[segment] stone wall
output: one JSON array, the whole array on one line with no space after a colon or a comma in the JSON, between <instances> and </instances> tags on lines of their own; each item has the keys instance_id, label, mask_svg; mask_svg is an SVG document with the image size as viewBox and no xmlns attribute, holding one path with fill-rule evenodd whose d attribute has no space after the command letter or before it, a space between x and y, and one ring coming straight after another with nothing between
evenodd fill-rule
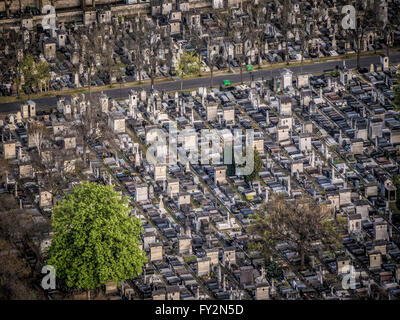
<instances>
[{"instance_id":1,"label":"stone wall","mask_svg":"<svg viewBox=\"0 0 400 320\"><path fill-rule=\"evenodd\" d=\"M44 6L52 3L50 2L55 2L56 9L70 9L75 8L82 7L82 0L59 0L55 1L47 0L21 0L22 10L27 6L31 7L35 7L41 10L40 6ZM96 0L95 5L105 5L110 4L125 3L125 1L117 0ZM20 7L19 1L11 1L11 11L14 12L19 11ZM0 2L0 11L5 11L4 0ZM92 0L85 0L87 6L93 6Z\"/></svg>"},{"instance_id":2,"label":"stone wall","mask_svg":"<svg viewBox=\"0 0 400 320\"><path fill-rule=\"evenodd\" d=\"M150 3L139 3L141 4L121 5L116 5L111 8L112 14L114 16L133 16L139 14L150 14ZM57 23L67 23L72 22L83 23L83 11L79 9L75 10L59 11L56 14ZM0 28L8 28L13 27L20 26L20 19L14 18L8 19L0 19ZM42 22L44 15L33 16L33 27Z\"/></svg>"},{"instance_id":3,"label":"stone wall","mask_svg":"<svg viewBox=\"0 0 400 320\"><path fill-rule=\"evenodd\" d=\"M86 6L90 8L93 4L93 0L56 0L58 1L50 0L21 0L22 10L27 6L31 7L35 7L41 10L40 7L55 2L55 6L57 10L73 9L82 8L82 1L86 1ZM121 11L121 15L129 15L133 10L131 5L125 5L127 1L121 0L95 0L96 6L109 5L114 5L112 9L114 12L114 6L117 5L118 9L115 10L121 10ZM203 9L212 7L212 0L189 0L189 9ZM143 2L141 3L135 4L140 11L142 13L146 12L150 13L150 2L145 3ZM20 9L20 5L18 0L12 0L10 8L11 12L18 12ZM5 0L0 0L0 13L5 11ZM228 0L227 5L232 6L239 4L239 0ZM129 12L122 11L121 9L125 7ZM247 2L249 0L242 0L243 2Z\"/></svg>"},{"instance_id":4,"label":"stone wall","mask_svg":"<svg viewBox=\"0 0 400 320\"><path fill-rule=\"evenodd\" d=\"M106 4L110 4L113 17L114 16L131 16L139 14L151 14L151 7L149 2L144 2L132 4L125 4L127 1L115 0L96 0L96 5L99 7ZM81 9L81 0L56 0L57 18L57 22L72 22L83 23L83 12ZM189 8L201 11L205 10L209 10L212 6L211 0L189 0ZM0 19L0 29L20 26L20 19L12 17ZM35 7L39 7L41 2L43 6L51 3L51 0L22 0L23 11L26 6ZM19 12L19 1L12 1L11 12ZM44 15L38 15L33 17L33 24L34 26L41 22ZM5 12L4 0L0 0L0 13ZM90 8L92 5L92 0L86 0L87 7ZM243 0L243 2L247 2L249 0Z\"/></svg>"}]
</instances>

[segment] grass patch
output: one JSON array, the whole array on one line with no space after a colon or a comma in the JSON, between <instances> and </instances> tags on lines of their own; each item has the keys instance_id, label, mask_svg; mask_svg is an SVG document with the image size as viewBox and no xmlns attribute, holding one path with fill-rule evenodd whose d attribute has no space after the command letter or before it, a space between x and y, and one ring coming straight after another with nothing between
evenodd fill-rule
<instances>
[{"instance_id":1,"label":"grass patch","mask_svg":"<svg viewBox=\"0 0 400 320\"><path fill-rule=\"evenodd\" d=\"M185 263L188 264L192 262L193 262L197 261L197 257L195 256L187 256L189 257L185 257L184 260Z\"/></svg>"}]
</instances>

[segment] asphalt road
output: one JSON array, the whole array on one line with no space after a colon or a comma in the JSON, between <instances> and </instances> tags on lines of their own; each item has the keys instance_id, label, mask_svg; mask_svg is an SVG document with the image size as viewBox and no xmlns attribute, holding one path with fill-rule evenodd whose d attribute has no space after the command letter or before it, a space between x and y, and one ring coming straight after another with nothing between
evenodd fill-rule
<instances>
[{"instance_id":1,"label":"asphalt road","mask_svg":"<svg viewBox=\"0 0 400 320\"><path fill-rule=\"evenodd\" d=\"M343 61L337 60L335 61L304 65L303 68L303 72L317 74L329 69L334 69L336 65L342 65ZM146 91L150 90L150 85L142 85L140 86L134 86L127 88L117 88L105 90L104 91L110 98L127 98L131 89L141 90L143 87ZM184 80L183 89L191 89L210 86L210 77L202 77L192 79ZM262 79L270 79L273 77L279 76L281 68L275 68L277 69L263 70L256 70L252 73L255 80ZM223 84L223 80L229 79L233 85L235 83L240 83L240 73L214 76L213 83L214 86ZM155 89L159 90L172 91L180 90L180 80L173 81L155 84ZM56 106L57 101L57 97L44 97L35 100L38 109ZM18 111L20 107L21 102L12 102L8 103L0 104L0 113L10 113ZM361 57L361 66L369 68L370 64L379 62L379 56ZM400 53L390 55L390 63L400 63ZM350 68L356 68L356 59L348 59L346 62L346 66ZM291 70L296 74L301 72L301 66L288 66L287 68ZM243 81L250 81L250 74L247 72L243 72ZM101 92L96 92L92 94L94 97L98 96Z\"/></svg>"}]
</instances>

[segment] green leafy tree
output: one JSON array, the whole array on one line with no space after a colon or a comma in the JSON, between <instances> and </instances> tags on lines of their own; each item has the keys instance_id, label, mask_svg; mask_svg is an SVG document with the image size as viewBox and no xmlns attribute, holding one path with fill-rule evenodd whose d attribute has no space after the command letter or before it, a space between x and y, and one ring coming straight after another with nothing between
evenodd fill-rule
<instances>
[{"instance_id":1,"label":"green leafy tree","mask_svg":"<svg viewBox=\"0 0 400 320\"><path fill-rule=\"evenodd\" d=\"M252 173L245 178L247 182L251 182L255 180L263 166L262 160L257 150L255 148L254 151L254 168Z\"/></svg>"},{"instance_id":2,"label":"green leafy tree","mask_svg":"<svg viewBox=\"0 0 400 320\"><path fill-rule=\"evenodd\" d=\"M396 111L400 111L400 66L397 73L397 83L395 87L394 88L394 101L393 101L395 108Z\"/></svg>"},{"instance_id":3,"label":"green leafy tree","mask_svg":"<svg viewBox=\"0 0 400 320\"><path fill-rule=\"evenodd\" d=\"M22 73L24 78L24 86L25 90L29 93L34 89L42 90L47 86L50 79L50 68L47 62L42 61L36 62L32 55L26 55L23 60L21 66Z\"/></svg>"},{"instance_id":4,"label":"green leafy tree","mask_svg":"<svg viewBox=\"0 0 400 320\"><path fill-rule=\"evenodd\" d=\"M331 77L336 78L340 75L338 71L336 70L330 72Z\"/></svg>"},{"instance_id":5,"label":"green leafy tree","mask_svg":"<svg viewBox=\"0 0 400 320\"><path fill-rule=\"evenodd\" d=\"M280 264L273 260L268 264L268 265L266 269L266 273L268 277L268 278L272 279L275 278L275 279L284 277L283 276L283 272L282 268Z\"/></svg>"},{"instance_id":6,"label":"green leafy tree","mask_svg":"<svg viewBox=\"0 0 400 320\"><path fill-rule=\"evenodd\" d=\"M142 228L140 219L128 216L130 212L128 198L122 196L110 186L106 186L94 183L84 182L82 185L75 187L69 195L54 208L52 220L52 226L54 234L49 251L49 258L47 263L55 267L57 279L71 288L91 290L96 288L110 280L119 283L124 280L133 278L140 274L146 259L144 252L139 248L139 239Z\"/></svg>"},{"instance_id":7,"label":"green leafy tree","mask_svg":"<svg viewBox=\"0 0 400 320\"><path fill-rule=\"evenodd\" d=\"M183 88L183 82L184 76L191 75L195 75L199 74L200 70L199 58L197 56L195 52L190 52L184 51L184 52L180 57L176 70L176 74L180 77L181 81L181 91Z\"/></svg>"}]
</instances>

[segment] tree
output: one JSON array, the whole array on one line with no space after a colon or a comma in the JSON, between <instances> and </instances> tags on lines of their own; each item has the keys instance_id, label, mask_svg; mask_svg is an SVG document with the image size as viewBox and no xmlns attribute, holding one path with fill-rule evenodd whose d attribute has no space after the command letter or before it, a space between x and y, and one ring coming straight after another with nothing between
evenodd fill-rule
<instances>
[{"instance_id":1,"label":"tree","mask_svg":"<svg viewBox=\"0 0 400 320\"><path fill-rule=\"evenodd\" d=\"M224 39L223 44L225 52L226 58L226 62L228 65L228 72L232 72L231 60L232 56L230 50L235 33L235 29L234 25L235 19L234 14L232 8L229 8L225 11L221 11L216 13L216 19L219 23L219 27L224 35Z\"/></svg>"},{"instance_id":2,"label":"tree","mask_svg":"<svg viewBox=\"0 0 400 320\"><path fill-rule=\"evenodd\" d=\"M118 67L116 61L114 57L115 37L115 33L110 32L110 34L105 36L105 49L103 53L102 58L104 60L104 64L103 65L107 73L109 80L109 85L112 86L113 84L113 79L115 74L116 76Z\"/></svg>"},{"instance_id":3,"label":"tree","mask_svg":"<svg viewBox=\"0 0 400 320\"><path fill-rule=\"evenodd\" d=\"M140 84L142 80L142 70L144 66L144 56L143 52L144 48L144 39L140 31L140 29L135 35L135 40L134 40L128 35L125 37L124 42L125 47L127 47L131 52L131 59L132 63L135 67L137 76L137 80L138 80Z\"/></svg>"},{"instance_id":4,"label":"tree","mask_svg":"<svg viewBox=\"0 0 400 320\"><path fill-rule=\"evenodd\" d=\"M393 182L397 190L400 190L400 179L399 175L395 175L393 179ZM398 192L397 191L396 206L400 211L400 196Z\"/></svg>"},{"instance_id":5,"label":"tree","mask_svg":"<svg viewBox=\"0 0 400 320\"><path fill-rule=\"evenodd\" d=\"M122 63L120 58L117 58L117 62L116 62L114 71L118 81L120 82L120 91L122 95L122 89L123 81L125 74L126 70L126 66L123 62ZM111 85L111 82L110 83Z\"/></svg>"},{"instance_id":6,"label":"tree","mask_svg":"<svg viewBox=\"0 0 400 320\"><path fill-rule=\"evenodd\" d=\"M150 78L151 82L151 89L154 90L154 83L158 68L163 62L164 58L164 54L162 54L166 40L168 37L163 34L161 28L156 24L151 21L146 20L143 24L141 30L144 39L143 41L144 45L142 53L145 57L144 62L144 68L146 72Z\"/></svg>"},{"instance_id":7,"label":"tree","mask_svg":"<svg viewBox=\"0 0 400 320\"><path fill-rule=\"evenodd\" d=\"M176 74L180 77L181 83L181 90L183 90L183 82L184 76L191 75L196 75L199 73L200 67L199 61L197 56L195 52L192 52L184 51L182 55L180 57L176 70Z\"/></svg>"},{"instance_id":8,"label":"tree","mask_svg":"<svg viewBox=\"0 0 400 320\"><path fill-rule=\"evenodd\" d=\"M211 40L209 35L207 38L207 63L210 70L210 89L213 85L213 83L214 69L219 58L220 58L218 54L214 52L211 52Z\"/></svg>"},{"instance_id":9,"label":"tree","mask_svg":"<svg viewBox=\"0 0 400 320\"><path fill-rule=\"evenodd\" d=\"M244 28L242 29L248 31L239 33L239 36L237 40L240 45L241 49L241 51L237 56L239 64L240 72L240 81L242 85L243 83L243 67L246 61L248 56L251 49L250 38L249 40L250 30L250 23L244 23L242 27Z\"/></svg>"},{"instance_id":10,"label":"tree","mask_svg":"<svg viewBox=\"0 0 400 320\"><path fill-rule=\"evenodd\" d=\"M63 150L51 144L50 148L42 150L41 156L40 157L37 151L30 154L31 159L31 163L35 171L38 185L40 189L51 193L53 206L55 206L58 198L64 194L64 190L68 189L72 182L78 182L81 175L81 169L68 161L65 161L68 154L68 150Z\"/></svg>"},{"instance_id":11,"label":"tree","mask_svg":"<svg viewBox=\"0 0 400 320\"><path fill-rule=\"evenodd\" d=\"M301 46L300 52L301 50L301 73L303 73L304 59L304 55L308 47L308 43L309 37L305 28L307 20L307 15L302 16L302 13L300 13L296 20L298 24L297 25L297 30L299 30L300 42L301 42L300 46Z\"/></svg>"},{"instance_id":12,"label":"tree","mask_svg":"<svg viewBox=\"0 0 400 320\"><path fill-rule=\"evenodd\" d=\"M29 212L20 209L15 198L10 194L0 194L0 249L3 253L0 257L0 300L39 299L44 299L43 291L37 289L37 287L34 283L34 279L38 276L34 269L29 266L27 258L15 244L17 239L21 240L32 249L37 258L40 259L39 249L38 251L30 240L34 237L39 240L38 235L42 232L49 232L49 223L45 222L42 224L32 223L32 217Z\"/></svg>"},{"instance_id":13,"label":"tree","mask_svg":"<svg viewBox=\"0 0 400 320\"><path fill-rule=\"evenodd\" d=\"M24 77L24 87L29 96L33 89L38 89L42 90L47 85L50 78L50 68L47 62L42 61L38 62L35 61L32 55L28 54L23 58L21 69L22 69L22 73Z\"/></svg>"},{"instance_id":14,"label":"tree","mask_svg":"<svg viewBox=\"0 0 400 320\"><path fill-rule=\"evenodd\" d=\"M289 38L288 40L289 24L289 15L290 5L289 0L283 0L283 8L282 27L283 27L282 30L284 36L285 46L285 60L288 65L289 65L289 57L288 44Z\"/></svg>"},{"instance_id":15,"label":"tree","mask_svg":"<svg viewBox=\"0 0 400 320\"><path fill-rule=\"evenodd\" d=\"M396 81L397 83L394 87L393 93L394 95L394 101L393 101L395 108L396 111L400 111L400 68L399 66L397 73L397 77Z\"/></svg>"},{"instance_id":16,"label":"tree","mask_svg":"<svg viewBox=\"0 0 400 320\"><path fill-rule=\"evenodd\" d=\"M326 210L322 210L321 206L309 198L287 200L282 196L277 196L258 210L255 214L255 219L253 223L250 227L250 232L256 235L260 238L262 251L265 257L272 257L275 244L280 241L285 241L291 243L295 246L300 257L301 269L305 264L305 254L311 249L311 243L315 240L323 240L326 244L338 246L341 240L340 236L335 230L335 223L329 219L329 216Z\"/></svg>"},{"instance_id":17,"label":"tree","mask_svg":"<svg viewBox=\"0 0 400 320\"><path fill-rule=\"evenodd\" d=\"M276 278L283 278L283 272L282 268L276 261L272 260L267 266L266 271L267 276L271 279Z\"/></svg>"},{"instance_id":18,"label":"tree","mask_svg":"<svg viewBox=\"0 0 400 320\"><path fill-rule=\"evenodd\" d=\"M262 160L257 150L254 147L254 167L253 171L250 175L246 176L245 180L248 182L252 182L258 175L263 165Z\"/></svg>"},{"instance_id":19,"label":"tree","mask_svg":"<svg viewBox=\"0 0 400 320\"><path fill-rule=\"evenodd\" d=\"M207 41L206 37L201 37L201 36L198 31L198 30L193 27L194 28L190 28L190 35L189 40L195 51L198 59L199 68L198 73L198 75L201 76L201 69L202 59L201 54L203 50L207 45Z\"/></svg>"},{"instance_id":20,"label":"tree","mask_svg":"<svg viewBox=\"0 0 400 320\"><path fill-rule=\"evenodd\" d=\"M76 30L77 39L80 44L79 48L80 60L81 63L87 73L87 80L89 92L89 96L91 99L92 93L91 89L92 85L92 79L95 74L96 66L103 59L111 57L103 52L106 48L105 37L104 35L105 31L103 25L96 24L87 28L80 28Z\"/></svg>"},{"instance_id":21,"label":"tree","mask_svg":"<svg viewBox=\"0 0 400 320\"><path fill-rule=\"evenodd\" d=\"M10 165L7 159L0 157L0 182L4 182L4 184L7 191L8 185L8 176L10 172Z\"/></svg>"},{"instance_id":22,"label":"tree","mask_svg":"<svg viewBox=\"0 0 400 320\"><path fill-rule=\"evenodd\" d=\"M310 25L309 36L308 38L306 34L302 35L303 39L301 40L308 42L307 38L311 39L311 44L309 43L310 47L308 50L308 52L312 53L318 57L320 53L320 38L318 34L318 25L322 18L322 13L320 9L316 7L314 7L309 14L309 17L311 17L312 25ZM305 22L309 20L307 12L304 18L306 19Z\"/></svg>"},{"instance_id":23,"label":"tree","mask_svg":"<svg viewBox=\"0 0 400 320\"><path fill-rule=\"evenodd\" d=\"M386 38L386 55L389 56L390 54L390 47L392 47L394 42L394 33L391 24L387 24L383 29L384 29L384 38Z\"/></svg>"},{"instance_id":24,"label":"tree","mask_svg":"<svg viewBox=\"0 0 400 320\"><path fill-rule=\"evenodd\" d=\"M101 112L99 102L89 95L89 100L86 105L86 108L79 119L75 121L74 120L73 129L77 131L78 136L82 138L83 152L82 156L83 166L84 167L88 166L87 159L87 152L89 145L103 137L110 129L106 122L106 118L105 114Z\"/></svg>"},{"instance_id":25,"label":"tree","mask_svg":"<svg viewBox=\"0 0 400 320\"><path fill-rule=\"evenodd\" d=\"M352 30L352 32L355 50L357 54L357 70L360 70L361 66L360 62L361 56L361 44L368 28L372 26L376 20L376 12L368 6L364 11L362 1L358 0L356 1L357 19L356 28Z\"/></svg>"},{"instance_id":26,"label":"tree","mask_svg":"<svg viewBox=\"0 0 400 320\"><path fill-rule=\"evenodd\" d=\"M250 17L250 21L252 28L250 34L252 34L254 39L255 45L257 49L258 59L258 67L261 68L262 64L262 54L265 50L265 41L266 43L265 34L265 25L269 22L269 18L270 14L269 9L268 2L264 0L260 0L250 8L249 11Z\"/></svg>"},{"instance_id":27,"label":"tree","mask_svg":"<svg viewBox=\"0 0 400 320\"><path fill-rule=\"evenodd\" d=\"M167 71L168 69L168 74L172 75L174 73L175 65L176 65L175 61L176 51L175 44L174 40L170 37L167 37L164 41L164 66Z\"/></svg>"},{"instance_id":28,"label":"tree","mask_svg":"<svg viewBox=\"0 0 400 320\"><path fill-rule=\"evenodd\" d=\"M119 283L124 280L133 278L140 274L146 258L144 253L139 247L139 240L140 234L143 230L139 219L129 215L130 212L128 198L124 197L111 186L106 186L94 183L84 182L82 185L75 187L69 195L53 209L52 226L54 234L49 251L50 258L47 263L55 267L58 279L69 287L74 288L88 290L94 289L110 280Z\"/></svg>"},{"instance_id":29,"label":"tree","mask_svg":"<svg viewBox=\"0 0 400 320\"><path fill-rule=\"evenodd\" d=\"M140 84L142 80L142 72L146 65L148 61L148 57L146 57L146 53L149 53L146 49L151 37L151 34L145 32L149 28L148 23L143 16L139 16L135 21L133 32L132 34L126 34L123 39L124 46L131 52L131 63L135 66L137 77Z\"/></svg>"},{"instance_id":30,"label":"tree","mask_svg":"<svg viewBox=\"0 0 400 320\"><path fill-rule=\"evenodd\" d=\"M28 133L29 139L32 139L34 146L37 148L39 156L41 156L42 147L46 140L46 137L48 137L48 131L44 123L40 122L30 122L28 128Z\"/></svg>"}]
</instances>

